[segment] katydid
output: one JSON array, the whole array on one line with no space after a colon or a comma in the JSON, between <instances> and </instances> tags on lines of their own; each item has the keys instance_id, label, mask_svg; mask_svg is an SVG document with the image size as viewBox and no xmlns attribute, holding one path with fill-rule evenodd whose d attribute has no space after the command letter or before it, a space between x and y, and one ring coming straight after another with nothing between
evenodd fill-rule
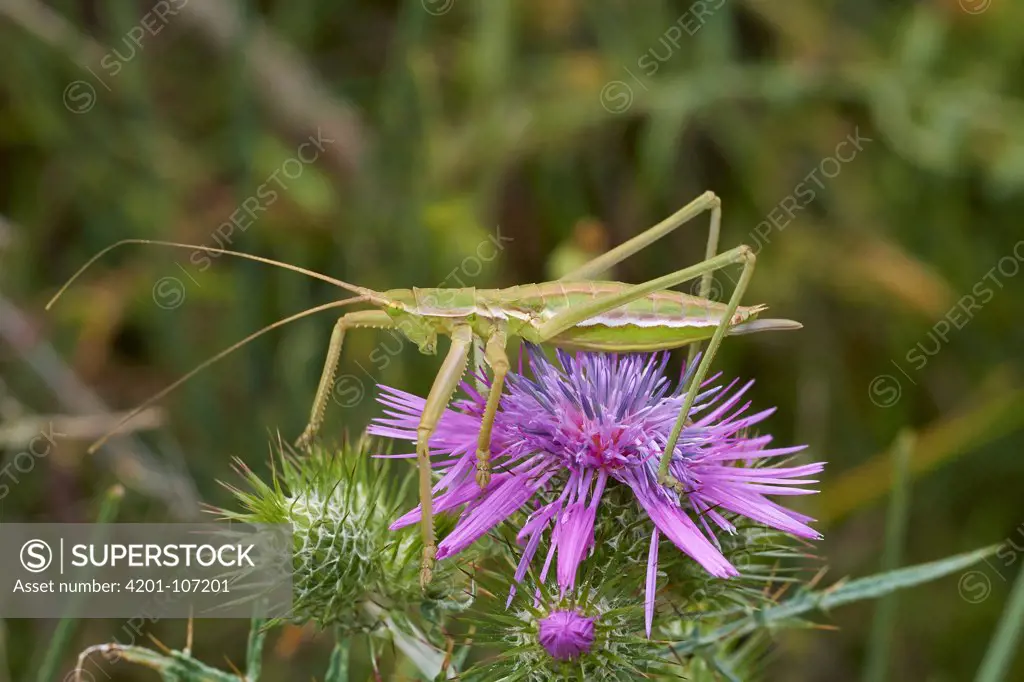
<instances>
[{"instance_id":1,"label":"katydid","mask_svg":"<svg viewBox=\"0 0 1024 682\"><path fill-rule=\"evenodd\" d=\"M756 256L745 244L717 254L722 205L716 195L708 191L666 219L556 281L501 289L395 289L379 292L345 282L306 269L256 256L222 249L150 240L124 240L103 250L81 268L48 303L48 309L75 279L108 251L126 243L155 244L235 256L296 271L341 287L356 296L318 306L278 321L254 333L211 358L137 407L114 430L89 448L95 451L129 419L207 366L267 331L323 310L364 302L375 308L346 313L335 324L308 423L297 444L309 445L323 422L346 332L352 328L396 329L426 354L436 354L438 335L450 337L450 347L428 395L417 432L416 448L424 547L420 578L424 586L430 581L436 550L432 511L432 481L428 442L468 367L471 349L479 342L493 374L478 439L476 481L483 488L491 479L490 438L509 366L505 348L509 337L516 336L528 342L578 350L621 352L663 350L689 345L691 361L701 340L711 340L686 390L685 398L659 464L659 482L681 492L681 484L668 473L669 462L700 386L725 335L800 328L801 324L788 320L755 320L764 307L738 305L752 275ZM590 279L661 238L705 211L711 213L705 261L636 285ZM728 303L707 300L713 271L734 264L743 268ZM699 298L669 289L696 277L702 277Z\"/></svg>"}]
</instances>

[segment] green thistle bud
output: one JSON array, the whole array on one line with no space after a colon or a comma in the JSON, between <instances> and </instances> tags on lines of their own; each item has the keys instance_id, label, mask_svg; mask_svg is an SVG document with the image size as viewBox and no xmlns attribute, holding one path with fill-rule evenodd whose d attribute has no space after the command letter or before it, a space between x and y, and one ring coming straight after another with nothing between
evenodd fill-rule
<instances>
[{"instance_id":1,"label":"green thistle bud","mask_svg":"<svg viewBox=\"0 0 1024 682\"><path fill-rule=\"evenodd\" d=\"M315 622L321 627L336 625L349 632L369 632L382 624L382 609L394 617L413 605L430 620L435 620L441 611L461 609L467 607L466 577L447 562L440 566L426 593L421 590L418 575L422 544L417 533L389 531L389 525L408 503L412 469L405 475L392 474L390 460L370 458L371 441L364 438L354 445L347 443L335 450L319 445L301 454L282 447L271 485L264 482L240 460L235 465L248 484L249 491L228 486L244 508L239 512L220 510L223 517L247 523L289 523L293 529L294 552L293 563L294 622Z\"/></svg>"},{"instance_id":2,"label":"green thistle bud","mask_svg":"<svg viewBox=\"0 0 1024 682\"><path fill-rule=\"evenodd\" d=\"M576 589L563 595L551 581L539 586L536 576L530 575L518 585L515 596L506 610L505 597L509 592L507 570L477 574L485 595L468 615L476 628L474 640L502 650L496 658L482 662L464 674L464 679L476 681L514 679L542 682L558 680L635 680L653 672L671 671L673 677L679 677L683 670L676 662L668 658L666 642L645 638L643 604L637 600L636 583L638 572L631 564L615 559L599 570L597 562L586 562L581 570L583 580Z\"/></svg>"}]
</instances>

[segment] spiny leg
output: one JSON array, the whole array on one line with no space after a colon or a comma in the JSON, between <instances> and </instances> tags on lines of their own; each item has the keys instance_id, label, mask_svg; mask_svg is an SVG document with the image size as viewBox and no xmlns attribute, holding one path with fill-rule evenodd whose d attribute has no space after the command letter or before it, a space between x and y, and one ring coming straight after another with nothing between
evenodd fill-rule
<instances>
[{"instance_id":1,"label":"spiny leg","mask_svg":"<svg viewBox=\"0 0 1024 682\"><path fill-rule=\"evenodd\" d=\"M721 209L720 199L712 192L707 191L665 219L636 236L600 255L560 278L561 281L575 281L589 279L619 263L675 230L695 217L708 210L712 211L711 228L706 250L708 260L717 254ZM707 277L708 287L711 279Z\"/></svg>"},{"instance_id":2,"label":"spiny leg","mask_svg":"<svg viewBox=\"0 0 1024 682\"><path fill-rule=\"evenodd\" d=\"M710 227L708 240L706 245L705 260L709 260L716 256L719 243L719 238L721 219L721 201L717 196L709 192L714 200L711 211ZM702 298L707 299L710 295L714 273L709 271L702 274L698 294ZM686 367L691 366L700 347L700 342L698 341L689 345Z\"/></svg>"},{"instance_id":3,"label":"spiny leg","mask_svg":"<svg viewBox=\"0 0 1024 682\"><path fill-rule=\"evenodd\" d=\"M480 488L485 488L491 479L490 445L493 426L503 389L505 378L509 370L509 363L506 351L507 336L504 329L496 329L486 340L485 357L493 372L493 378L481 424L476 455L477 463L476 481Z\"/></svg>"},{"instance_id":4,"label":"spiny leg","mask_svg":"<svg viewBox=\"0 0 1024 682\"><path fill-rule=\"evenodd\" d=\"M433 523L431 465L429 455L429 440L467 368L473 341L472 329L468 325L456 327L452 334L451 346L428 395L418 427L416 448L419 473L419 490L421 514L421 525L424 547L420 576L421 586L425 587L431 581L433 564L437 549Z\"/></svg>"},{"instance_id":5,"label":"spiny leg","mask_svg":"<svg viewBox=\"0 0 1024 682\"><path fill-rule=\"evenodd\" d=\"M339 318L333 329L325 362L311 411L309 421L302 434L296 441L296 446L302 448L309 446L322 425L328 400L334 388L333 384L341 353L346 329L358 327L379 328L389 328L394 326L393 320L382 310L366 310L347 314Z\"/></svg>"},{"instance_id":6,"label":"spiny leg","mask_svg":"<svg viewBox=\"0 0 1024 682\"><path fill-rule=\"evenodd\" d=\"M721 220L721 201L713 192L707 191L669 217L620 245L595 258L559 279L562 280L574 280L587 279L608 269L668 234L707 210L711 210L710 229L706 246L705 261L712 259L717 255ZM702 274L699 291L699 296L706 299L710 293L714 273L710 270ZM691 365L700 347L699 341L690 344L687 360L687 366Z\"/></svg>"},{"instance_id":7,"label":"spiny leg","mask_svg":"<svg viewBox=\"0 0 1024 682\"><path fill-rule=\"evenodd\" d=\"M711 364L752 276L756 260L754 253L747 246L741 246L739 256L743 266L741 274L726 309L709 342L708 347L686 390L684 401L679 414L666 443L665 449L659 463L658 476L659 483L670 486L678 492L683 492L683 485L669 473L669 465L680 434L702 384L706 377Z\"/></svg>"},{"instance_id":8,"label":"spiny leg","mask_svg":"<svg viewBox=\"0 0 1024 682\"><path fill-rule=\"evenodd\" d=\"M485 350L483 340L476 336L474 336L472 351L472 362L471 366L474 377L474 384L478 392L482 394L486 389L486 384L484 380L483 372L485 364Z\"/></svg>"}]
</instances>

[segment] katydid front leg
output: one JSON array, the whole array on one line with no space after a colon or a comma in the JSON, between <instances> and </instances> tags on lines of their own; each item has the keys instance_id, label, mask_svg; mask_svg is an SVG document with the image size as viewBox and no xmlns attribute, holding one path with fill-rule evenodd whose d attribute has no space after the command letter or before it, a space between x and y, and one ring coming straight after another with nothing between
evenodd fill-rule
<instances>
[{"instance_id":1,"label":"katydid front leg","mask_svg":"<svg viewBox=\"0 0 1024 682\"><path fill-rule=\"evenodd\" d=\"M506 332L502 329L496 329L487 339L485 351L485 357L493 372L493 380L489 391L488 398L482 420L478 441L476 470L476 481L480 488L485 488L489 483L491 476L490 451L491 435L504 384L505 378L509 370L509 363L505 348L507 340Z\"/></svg>"},{"instance_id":2,"label":"katydid front leg","mask_svg":"<svg viewBox=\"0 0 1024 682\"><path fill-rule=\"evenodd\" d=\"M421 587L425 587L432 579L432 569L437 550L432 511L432 489L431 466L429 454L429 440L467 368L473 343L473 334L470 326L464 325L455 328L451 336L451 346L428 395L418 427L416 448L419 473L419 489L421 516L421 528L424 545L420 576Z\"/></svg>"},{"instance_id":3,"label":"katydid front leg","mask_svg":"<svg viewBox=\"0 0 1024 682\"><path fill-rule=\"evenodd\" d=\"M322 424L328 400L334 388L334 379L341 353L346 329L358 327L364 327L384 329L393 327L395 322L382 310L366 310L347 314L338 319L333 330L324 366L312 407L309 421L301 436L296 440L296 446L302 448L310 445Z\"/></svg>"}]
</instances>

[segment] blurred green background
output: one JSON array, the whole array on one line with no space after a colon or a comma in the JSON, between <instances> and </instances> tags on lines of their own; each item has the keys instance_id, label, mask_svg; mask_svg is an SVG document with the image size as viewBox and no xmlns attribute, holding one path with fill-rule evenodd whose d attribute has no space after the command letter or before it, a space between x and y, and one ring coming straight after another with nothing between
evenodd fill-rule
<instances>
[{"instance_id":1,"label":"blurred green background","mask_svg":"<svg viewBox=\"0 0 1024 682\"><path fill-rule=\"evenodd\" d=\"M727 375L756 378L755 404L780 408L767 425L781 443L808 442L812 457L829 461L818 495L803 505L826 535L817 548L834 578L878 569L890 467L887 449L901 426L918 431L906 563L929 560L989 543L1014 543L969 580L946 580L900 595L891 679L955 681L973 676L1024 554L1024 384L1021 379L1024 246L1024 4L1007 0L835 1L412 0L408 2L173 0L158 2L0 0L0 447L7 466L41 428L63 433L46 455L23 463L0 506L5 521L89 521L101 492L118 481L127 488L121 521L187 520L202 517L201 503L230 503L218 480L234 482L232 455L265 472L270 439L296 437L305 423L334 317L327 313L272 332L191 380L95 457L84 449L126 411L211 355L267 323L340 296L330 285L254 263L153 247L126 247L105 257L47 314L46 300L88 257L121 238L157 238L232 248L296 264L372 288L511 285L554 279L578 262L641 231L709 188L723 199L722 248L748 242L759 254L747 300L804 323L803 331L728 339L715 365ZM374 380L425 394L440 361L382 334L349 333L326 434L358 433L374 413ZM767 680L851 680L860 678L872 605L836 612L829 629L782 636ZM702 259L708 220L704 217L618 267L613 278L639 282ZM311 631L287 630L272 635L266 679L307 680L320 673L330 645ZM32 679L55 623L9 620L0 632L0 681ZM197 655L215 663L243 658L247 623L199 622ZM119 637L120 621L85 621L74 633L73 650ZM148 629L170 646L184 646L184 622L159 622ZM105 668L114 680L154 679L151 673L123 665ZM736 273L719 273L714 292L721 298Z\"/></svg>"}]
</instances>

